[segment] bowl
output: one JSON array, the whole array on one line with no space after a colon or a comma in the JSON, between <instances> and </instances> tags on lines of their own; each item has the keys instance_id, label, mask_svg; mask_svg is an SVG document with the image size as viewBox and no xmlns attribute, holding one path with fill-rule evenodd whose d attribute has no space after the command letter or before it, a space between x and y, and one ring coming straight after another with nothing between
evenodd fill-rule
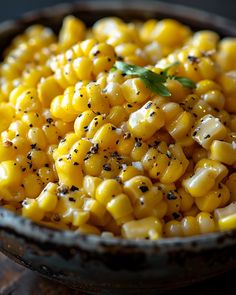
<instances>
[{"instance_id":1,"label":"bowl","mask_svg":"<svg viewBox=\"0 0 236 295\"><path fill-rule=\"evenodd\" d=\"M87 235L66 231L59 231L42 227L0 207L0 250L12 259L28 268L36 271L50 279L53 279L70 287L94 294L158 294L171 289L186 285L206 279L236 267L236 231L221 232L198 236L183 238L168 238L157 241L137 240L126 240L118 238L102 238L98 236ZM87 2L76 4L64 4L37 12L29 13L19 20L6 22L0 25L0 48L3 49L15 35L21 32L31 24L38 23L50 26L57 32L65 15L74 14L90 25L98 19L105 16L114 15L126 20L170 17L179 20L195 29L211 29L216 31L222 36L236 36L236 23L211 14L182 6L155 2L133 2L123 4L119 2Z\"/></svg>"}]
</instances>

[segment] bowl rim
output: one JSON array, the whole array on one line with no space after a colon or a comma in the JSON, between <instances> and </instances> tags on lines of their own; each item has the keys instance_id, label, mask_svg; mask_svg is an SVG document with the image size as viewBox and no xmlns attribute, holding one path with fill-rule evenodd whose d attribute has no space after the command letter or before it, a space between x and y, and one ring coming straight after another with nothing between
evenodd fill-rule
<instances>
[{"instance_id":1,"label":"bowl rim","mask_svg":"<svg viewBox=\"0 0 236 295\"><path fill-rule=\"evenodd\" d=\"M197 251L200 249L222 248L226 246L236 245L236 230L231 230L223 232L217 232L192 236L187 237L163 238L158 240L130 239L126 239L118 237L104 237L97 235L85 234L74 231L64 230L64 231L46 227L38 224L29 219L27 219L3 208L0 208L0 233L1 229L11 235L12 234L29 242L33 242L55 245L62 247L71 247L98 252L102 252L108 248L112 249L123 248L124 251L143 251L144 248L147 253L159 252L162 253L166 253L173 249L176 251L181 250Z\"/></svg>"},{"instance_id":2,"label":"bowl rim","mask_svg":"<svg viewBox=\"0 0 236 295\"><path fill-rule=\"evenodd\" d=\"M63 231L45 227L5 209L0 206L0 231L2 230L33 242L54 244L65 247L80 247L78 248L94 251L104 251L107 247L116 249L118 247L128 251L133 250L140 250L152 253L158 251L162 253L168 252L172 249L178 250L188 250L199 249L198 246L205 249L210 249L214 247L222 247L226 245L235 245L236 241L236 230L198 235L189 237L165 238L153 241L147 240L129 240L121 238L112 238L83 234L72 231ZM20 19L7 21L0 23L0 35L9 32L15 31L17 26L20 30L34 23L41 18L48 19L57 14L62 16L73 13L73 11L94 11L96 10L101 12L113 10L122 12L124 9L129 12L142 12L148 17L148 9L143 12L143 8L147 8L152 9L162 15L168 15L168 11L172 11L169 17L182 19L187 23L194 20L201 23L210 23L212 27L225 30L236 37L236 22L215 14L182 5L155 1L145 1L145 3L138 1L133 2L119 1L110 2L104 1L90 1L75 3L63 3L35 11L31 11L25 14Z\"/></svg>"}]
</instances>

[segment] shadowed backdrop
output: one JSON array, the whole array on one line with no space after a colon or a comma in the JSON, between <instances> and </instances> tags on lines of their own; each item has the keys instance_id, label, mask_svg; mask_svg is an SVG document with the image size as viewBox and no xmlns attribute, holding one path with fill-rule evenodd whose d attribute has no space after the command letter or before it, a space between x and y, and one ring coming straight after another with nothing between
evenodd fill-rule
<instances>
[{"instance_id":1,"label":"shadowed backdrop","mask_svg":"<svg viewBox=\"0 0 236 295\"><path fill-rule=\"evenodd\" d=\"M0 0L1 5L0 16L0 22L9 19L16 18L28 11L35 10L45 7L53 5L59 3L79 2L81 1L61 0ZM213 12L230 18L236 20L236 0L214 0L216 1L210 0L163 0L163 2L167 2L174 3L183 4L194 7ZM131 1L133 0L128 0ZM122 1L125 2L127 1Z\"/></svg>"}]
</instances>

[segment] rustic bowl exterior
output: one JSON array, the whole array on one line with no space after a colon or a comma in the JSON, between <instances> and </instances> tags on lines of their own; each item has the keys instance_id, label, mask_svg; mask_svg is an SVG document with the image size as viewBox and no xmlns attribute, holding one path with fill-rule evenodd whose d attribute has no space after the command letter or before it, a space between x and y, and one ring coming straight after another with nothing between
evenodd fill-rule
<instances>
[{"instance_id":1,"label":"rustic bowl exterior","mask_svg":"<svg viewBox=\"0 0 236 295\"><path fill-rule=\"evenodd\" d=\"M0 208L0 250L11 258L29 268L37 271L50 279L54 279L68 286L94 294L158 294L165 291L205 279L236 267L236 253L235 248L236 232L224 233L218 233L183 239L164 239L158 242L146 241L131 241L119 239L103 239L99 237L82 235L69 232L61 232L41 227L25 219Z\"/></svg>"},{"instance_id":2,"label":"rustic bowl exterior","mask_svg":"<svg viewBox=\"0 0 236 295\"><path fill-rule=\"evenodd\" d=\"M54 279L68 286L94 294L146 294L150 295L159 293L205 279L236 267L236 231L217 233L187 238L164 239L159 241L131 241L119 239L112 239L89 236L71 232L62 232L38 226L34 223L4 209L0 209L0 250L11 258L29 268L36 271L49 278ZM38 23L50 26L57 32L65 15L73 14L81 18L89 25L101 17L112 15L118 16L126 20L171 17L175 18L189 25L195 29L213 29L223 35L236 36L235 23L213 15L184 7L156 2L132 3L126 3L124 7L120 2L93 2L87 1L82 4L61 5L35 13L30 13L18 21L11 21L3 23L0 27L0 48L4 48L10 41L12 37L19 33L31 24Z\"/></svg>"}]
</instances>

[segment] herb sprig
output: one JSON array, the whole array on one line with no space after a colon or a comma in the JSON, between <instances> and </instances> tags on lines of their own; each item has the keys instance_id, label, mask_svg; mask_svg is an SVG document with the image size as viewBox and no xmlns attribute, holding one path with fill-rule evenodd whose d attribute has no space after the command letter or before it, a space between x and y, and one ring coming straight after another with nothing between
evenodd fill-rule
<instances>
[{"instance_id":1,"label":"herb sprig","mask_svg":"<svg viewBox=\"0 0 236 295\"><path fill-rule=\"evenodd\" d=\"M185 87L187 88L194 89L196 86L194 82L190 79L183 77L179 77L175 75L169 75L168 73L170 68L174 66L179 64L179 62L176 62L172 64L165 68L162 72L158 74L150 70L143 67L138 66L119 61L117 61L114 68L123 71L121 72L127 75L139 77L146 86L147 87L153 92L157 94L166 97L172 96L169 90L164 84L167 80L168 79L176 80L180 83Z\"/></svg>"}]
</instances>

